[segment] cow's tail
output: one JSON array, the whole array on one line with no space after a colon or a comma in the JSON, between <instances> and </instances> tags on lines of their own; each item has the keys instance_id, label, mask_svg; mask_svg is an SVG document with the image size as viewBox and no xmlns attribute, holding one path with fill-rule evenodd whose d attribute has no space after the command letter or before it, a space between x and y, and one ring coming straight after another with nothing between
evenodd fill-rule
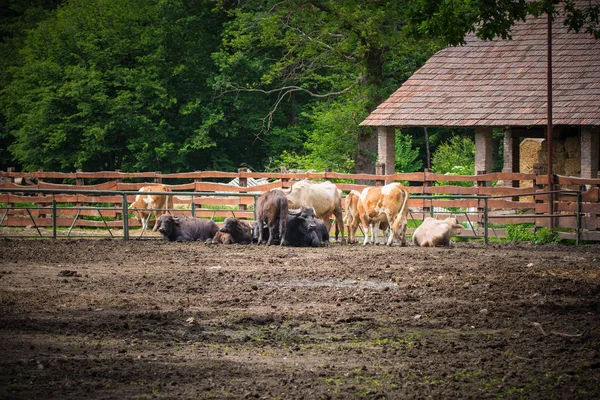
<instances>
[{"instance_id":1,"label":"cow's tail","mask_svg":"<svg viewBox=\"0 0 600 400\"><path fill-rule=\"evenodd\" d=\"M408 210L409 192L403 185L401 188L401 192L404 198L403 201L402 206L395 219L393 223L392 230L393 228L392 234L395 235L397 231L403 220L406 220L408 214ZM398 235L402 238L403 232Z\"/></svg>"}]
</instances>

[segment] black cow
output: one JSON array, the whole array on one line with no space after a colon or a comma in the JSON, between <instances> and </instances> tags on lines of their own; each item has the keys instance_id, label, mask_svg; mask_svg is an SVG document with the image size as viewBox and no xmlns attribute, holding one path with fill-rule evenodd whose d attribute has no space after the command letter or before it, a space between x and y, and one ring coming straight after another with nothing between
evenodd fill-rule
<instances>
[{"instance_id":1,"label":"black cow","mask_svg":"<svg viewBox=\"0 0 600 400\"><path fill-rule=\"evenodd\" d=\"M258 236L257 243L262 244L266 235L264 226L268 226L268 239L266 243L268 245L274 244L278 237L285 238L286 229L287 223L288 205L287 199L281 190L277 189L272 190L264 193L257 201L257 223ZM280 243L283 244L283 239Z\"/></svg>"},{"instance_id":2,"label":"black cow","mask_svg":"<svg viewBox=\"0 0 600 400\"><path fill-rule=\"evenodd\" d=\"M251 227L246 223L234 217L228 217L225 221L223 226L214 237L212 243L233 244L237 243L244 245L250 244L252 241Z\"/></svg>"},{"instance_id":3,"label":"black cow","mask_svg":"<svg viewBox=\"0 0 600 400\"><path fill-rule=\"evenodd\" d=\"M219 229L215 222L211 220L181 216L162 215L159 220L158 225L158 230L163 236L163 240L174 241L192 241L199 240L203 241L208 239L212 239Z\"/></svg>"},{"instance_id":4,"label":"black cow","mask_svg":"<svg viewBox=\"0 0 600 400\"><path fill-rule=\"evenodd\" d=\"M302 207L300 209L290 210L287 224L287 229L284 237L286 245L297 247L319 247L325 245L329 240L329 234L324 223L315 219L315 213L313 207Z\"/></svg>"}]
</instances>

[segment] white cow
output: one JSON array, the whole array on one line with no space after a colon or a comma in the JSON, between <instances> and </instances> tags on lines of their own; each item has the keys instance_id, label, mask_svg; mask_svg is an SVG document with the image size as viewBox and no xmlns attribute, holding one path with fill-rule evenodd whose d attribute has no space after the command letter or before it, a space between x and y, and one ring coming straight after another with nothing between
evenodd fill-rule
<instances>
[{"instance_id":1,"label":"white cow","mask_svg":"<svg viewBox=\"0 0 600 400\"><path fill-rule=\"evenodd\" d=\"M458 224L456 218L451 217L443 220L438 220L432 217L428 217L423 220L423 222L415 231L412 238L414 243L419 246L425 247L448 246L451 237L460 234L460 230L464 227L462 225Z\"/></svg>"}]
</instances>

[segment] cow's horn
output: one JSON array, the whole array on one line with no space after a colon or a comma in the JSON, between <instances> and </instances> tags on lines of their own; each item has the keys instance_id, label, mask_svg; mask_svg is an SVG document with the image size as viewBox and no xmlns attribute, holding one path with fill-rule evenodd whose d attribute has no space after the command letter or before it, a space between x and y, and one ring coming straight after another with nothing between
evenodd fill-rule
<instances>
[{"instance_id":1,"label":"cow's horn","mask_svg":"<svg viewBox=\"0 0 600 400\"><path fill-rule=\"evenodd\" d=\"M297 216L301 214L301 208L296 208L298 209L289 209L287 214Z\"/></svg>"}]
</instances>

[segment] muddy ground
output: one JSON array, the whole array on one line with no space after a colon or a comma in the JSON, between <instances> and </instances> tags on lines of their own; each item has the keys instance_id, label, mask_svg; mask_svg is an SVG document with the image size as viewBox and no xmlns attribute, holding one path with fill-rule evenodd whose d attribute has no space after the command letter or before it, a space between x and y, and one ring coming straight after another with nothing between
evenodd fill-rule
<instances>
[{"instance_id":1,"label":"muddy ground","mask_svg":"<svg viewBox=\"0 0 600 400\"><path fill-rule=\"evenodd\" d=\"M251 398L332 398L485 399L489 398L596 399L600 396L600 245L578 247L497 244L484 248L480 243L456 243L452 248L430 249L352 245L313 249L254 246L208 247L201 243L168 243L157 240L44 240L0 239L0 399Z\"/></svg>"}]
</instances>

